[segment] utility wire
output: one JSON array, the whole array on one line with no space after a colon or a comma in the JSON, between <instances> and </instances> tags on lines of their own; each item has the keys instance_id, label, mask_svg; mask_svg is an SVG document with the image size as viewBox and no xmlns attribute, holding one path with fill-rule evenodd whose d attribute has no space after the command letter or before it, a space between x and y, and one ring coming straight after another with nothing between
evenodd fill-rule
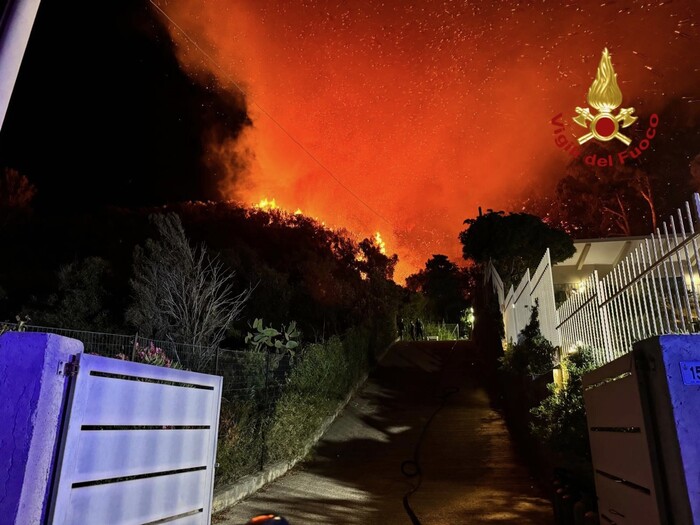
<instances>
[{"instance_id":1,"label":"utility wire","mask_svg":"<svg viewBox=\"0 0 700 525\"><path fill-rule=\"evenodd\" d=\"M269 119L294 143L340 186L372 213L383 221L392 228L395 229L392 223L385 217L368 204L356 193L344 183L323 163L297 139L277 120L268 112L250 97L248 93L237 83L225 69L217 63L215 59L200 46L197 41L193 38L178 24L153 0L148 0L171 24L188 39L200 53L204 56L225 76L227 80L241 92L246 98L250 99L254 106Z\"/></svg>"}]
</instances>

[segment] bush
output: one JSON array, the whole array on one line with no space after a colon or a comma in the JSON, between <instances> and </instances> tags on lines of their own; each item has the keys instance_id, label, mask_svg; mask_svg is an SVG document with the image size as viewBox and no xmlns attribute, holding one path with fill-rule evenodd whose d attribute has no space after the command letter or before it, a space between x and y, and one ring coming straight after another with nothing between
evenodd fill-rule
<instances>
[{"instance_id":1,"label":"bush","mask_svg":"<svg viewBox=\"0 0 700 525\"><path fill-rule=\"evenodd\" d=\"M253 324L253 329L255 333L248 332L244 342L250 346L256 351L266 350L264 351L288 352L294 357L294 349L299 346L298 340L301 335L296 328L296 322L292 320L286 328L283 324L281 332L271 327L264 328L262 319L256 318Z\"/></svg>"},{"instance_id":2,"label":"bush","mask_svg":"<svg viewBox=\"0 0 700 525\"><path fill-rule=\"evenodd\" d=\"M117 317L110 312L110 308L115 302L112 291L112 284L113 278L112 265L107 260L97 257L89 257L62 266L58 272L58 290L48 298L46 306L42 310L35 313L35 317L42 326L69 327L78 330L100 331L107 332L113 331L119 324Z\"/></svg>"},{"instance_id":3,"label":"bush","mask_svg":"<svg viewBox=\"0 0 700 525\"><path fill-rule=\"evenodd\" d=\"M136 348L136 360L143 363L157 366L173 368L181 368L180 364L170 359L161 348L155 346L155 344L151 341L149 346L145 348L139 348L138 342L135 344Z\"/></svg>"},{"instance_id":4,"label":"bush","mask_svg":"<svg viewBox=\"0 0 700 525\"><path fill-rule=\"evenodd\" d=\"M587 347L578 347L576 352L568 356L562 365L566 367L569 378L566 384L560 389L553 383L547 386L551 394L536 407L532 409L531 413L536 421L530 426L534 435L556 451L572 453L582 458L590 457L587 425L581 378L583 374L594 368L593 351Z\"/></svg>"},{"instance_id":5,"label":"bush","mask_svg":"<svg viewBox=\"0 0 700 525\"><path fill-rule=\"evenodd\" d=\"M221 484L231 482L245 475L253 473L259 470L263 449L263 441L260 437L263 426L263 419L257 408L256 402L252 400L227 400L222 398L217 449L217 461L219 465L216 471L215 484Z\"/></svg>"},{"instance_id":6,"label":"bush","mask_svg":"<svg viewBox=\"0 0 700 525\"><path fill-rule=\"evenodd\" d=\"M375 348L371 331L367 326L356 326L347 331L342 341L342 344L349 363L351 363L352 373L348 375L350 383L359 376L356 370L366 370L374 357ZM391 343L386 342L386 334L382 335L376 334L378 342L376 348L383 349Z\"/></svg>"},{"instance_id":7,"label":"bush","mask_svg":"<svg viewBox=\"0 0 700 525\"><path fill-rule=\"evenodd\" d=\"M267 441L268 447L268 458L272 461L295 458L309 442L324 420L335 412L362 372L359 368L365 360L359 356L366 353L364 347L355 348L348 352L339 338L334 337L324 344L312 344L305 349L303 357L291 373L284 393L276 405Z\"/></svg>"},{"instance_id":8,"label":"bush","mask_svg":"<svg viewBox=\"0 0 700 525\"><path fill-rule=\"evenodd\" d=\"M7 322L3 322L0 326L0 335L10 331L25 332L28 324L32 320L27 316L22 316L18 315L15 317L16 321L16 325L11 325Z\"/></svg>"},{"instance_id":9,"label":"bush","mask_svg":"<svg viewBox=\"0 0 700 525\"><path fill-rule=\"evenodd\" d=\"M134 354L135 362L138 362L155 366L166 367L176 369L181 369L182 367L180 363L169 358L163 349L155 346L154 342L150 342L148 346L144 347L140 346L137 340L135 343ZM120 353L115 356L116 359L128 361L131 359L126 354Z\"/></svg>"},{"instance_id":10,"label":"bush","mask_svg":"<svg viewBox=\"0 0 700 525\"><path fill-rule=\"evenodd\" d=\"M540 332L538 305L537 300L531 311L531 316L529 322L521 332L517 343L509 343L504 354L500 359L502 369L520 375L529 375L533 377L539 376L552 370L555 350L551 343Z\"/></svg>"},{"instance_id":11,"label":"bush","mask_svg":"<svg viewBox=\"0 0 700 525\"><path fill-rule=\"evenodd\" d=\"M430 323L426 323L425 330L425 336L437 336L441 340L454 340L456 335L455 329L455 324L447 325L444 323Z\"/></svg>"},{"instance_id":12,"label":"bush","mask_svg":"<svg viewBox=\"0 0 700 525\"><path fill-rule=\"evenodd\" d=\"M374 342L386 340L385 329L378 334L365 325L350 329L343 339L335 336L324 343L309 344L296 354L293 367L286 376L278 375L271 385L271 393L265 390L266 366L273 372L279 364L277 360L269 357L266 350L251 348L242 364L240 384L235 398L222 400L217 457L219 465L216 476L216 484L230 482L258 470L263 463L295 459L309 443L325 419L335 413L352 388L367 371L375 352Z\"/></svg>"}]
</instances>

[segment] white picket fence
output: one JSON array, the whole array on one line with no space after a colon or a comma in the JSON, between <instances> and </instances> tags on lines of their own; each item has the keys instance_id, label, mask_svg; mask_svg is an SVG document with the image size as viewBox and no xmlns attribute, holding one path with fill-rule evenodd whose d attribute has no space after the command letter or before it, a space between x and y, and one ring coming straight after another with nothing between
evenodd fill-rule
<instances>
[{"instance_id":1,"label":"white picket fence","mask_svg":"<svg viewBox=\"0 0 700 525\"><path fill-rule=\"evenodd\" d=\"M123 361L94 355L81 354L78 371L71 385L65 428L60 444L58 476L52 499L49 522L53 525L73 525L96 524L129 525L165 522L180 525L205 525L210 524L222 377Z\"/></svg>"},{"instance_id":2,"label":"white picket fence","mask_svg":"<svg viewBox=\"0 0 700 525\"><path fill-rule=\"evenodd\" d=\"M700 196L696 193L693 197L693 206L689 202L621 261L602 279L594 272L580 283L577 292L573 294L557 309L555 305L551 263L548 250L532 276L528 270L516 288L511 287L504 298L502 280L492 264L487 267L486 278L492 285L501 306L507 340L516 341L519 333L527 323L536 298L539 302L539 315L542 334L554 345L567 351L579 343L593 348L598 365L602 365L631 350L633 343L654 335L700 332L700 250Z\"/></svg>"},{"instance_id":3,"label":"white picket fence","mask_svg":"<svg viewBox=\"0 0 700 525\"><path fill-rule=\"evenodd\" d=\"M531 278L529 268L516 289L511 286L506 296L502 298L503 282L491 263L487 272L491 277L492 283L501 303L501 309L503 314L506 340L517 342L518 335L529 321L531 314L531 309L535 304L539 304L539 314L541 334L555 346L560 346L560 335L557 329L558 323L558 314L556 309L549 249L547 250Z\"/></svg>"}]
</instances>

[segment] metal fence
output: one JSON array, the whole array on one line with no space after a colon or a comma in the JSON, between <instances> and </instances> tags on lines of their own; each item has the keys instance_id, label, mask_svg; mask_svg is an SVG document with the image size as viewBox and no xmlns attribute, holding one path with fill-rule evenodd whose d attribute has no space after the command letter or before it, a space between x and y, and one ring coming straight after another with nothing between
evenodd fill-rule
<instances>
[{"instance_id":1,"label":"metal fence","mask_svg":"<svg viewBox=\"0 0 700 525\"><path fill-rule=\"evenodd\" d=\"M3 330L18 330L30 332L50 333L76 339L83 343L85 353L126 360L171 367L223 376L224 380L224 395L247 395L252 394L251 390L261 386L251 384L245 377L256 376L266 376L269 388L280 388L292 366L289 360L275 355L272 362L263 356L255 357L250 351L234 350L152 339L137 335L115 334L13 323L0 323L0 334Z\"/></svg>"},{"instance_id":2,"label":"metal fence","mask_svg":"<svg viewBox=\"0 0 700 525\"><path fill-rule=\"evenodd\" d=\"M277 402L283 394L293 367L290 357L284 355L192 345L142 337L137 334L132 335L114 334L12 323L0 323L0 331L15 330L55 334L79 340L83 343L85 353L161 366L181 368L187 370L217 375L224 377L222 395L223 401L236 426L243 418L266 421L273 412ZM266 438L263 424L259 422L248 440L249 459L237 466L236 478L252 473L262 468L267 460Z\"/></svg>"},{"instance_id":3,"label":"metal fence","mask_svg":"<svg viewBox=\"0 0 700 525\"><path fill-rule=\"evenodd\" d=\"M439 322L440 323L427 323L425 326L425 330L424 337L428 340L458 340L460 336L459 324Z\"/></svg>"},{"instance_id":4,"label":"metal fence","mask_svg":"<svg viewBox=\"0 0 700 525\"><path fill-rule=\"evenodd\" d=\"M217 357L223 352L230 351L217 348L142 337L137 333L133 335L116 334L23 324L11 323L3 323L0 327L4 326L11 330L21 330L31 332L50 333L76 339L82 342L84 346L84 352L108 357L117 358L133 361L142 361L153 358L156 354L154 349L160 349L170 363L175 363L182 368L205 373L218 373Z\"/></svg>"},{"instance_id":5,"label":"metal fence","mask_svg":"<svg viewBox=\"0 0 700 525\"><path fill-rule=\"evenodd\" d=\"M692 206L687 202L635 250L629 254L601 281L591 275L582 294L588 294L591 306L586 307L576 295L561 306L569 312L566 317L562 316L561 328L571 334L564 343L569 346L580 341L598 349L597 355L600 365L630 350L634 342L655 335L675 333L694 333L699 331L700 307L698 296L700 285L699 251L700 197L696 192ZM567 324L575 324L579 328L573 329Z\"/></svg>"},{"instance_id":6,"label":"metal fence","mask_svg":"<svg viewBox=\"0 0 700 525\"><path fill-rule=\"evenodd\" d=\"M492 285L498 301L499 306L505 304L505 293L504 284L500 276L493 265L491 261L489 261L487 270L485 273L485 278L486 282L491 281Z\"/></svg>"},{"instance_id":7,"label":"metal fence","mask_svg":"<svg viewBox=\"0 0 700 525\"><path fill-rule=\"evenodd\" d=\"M700 332L700 250L700 195L695 193L692 204L687 202L659 228L616 265L611 272L600 280L597 270L581 282L571 295L559 308L555 308L551 269L547 252L531 279L528 271L516 289L511 288L501 304L507 339L516 341L518 335L529 319L529 311L535 298L539 298L541 331L554 345L566 351L581 343L592 348L598 364L602 365L631 350L633 342L656 335ZM502 281L491 263L486 273L496 293L503 288Z\"/></svg>"},{"instance_id":8,"label":"metal fence","mask_svg":"<svg viewBox=\"0 0 700 525\"><path fill-rule=\"evenodd\" d=\"M608 311L600 306L600 301L604 297L597 271L581 282L576 292L558 308L558 315L561 320L557 327L560 334L561 346L567 350L573 348L577 345L583 345L593 349L596 362L601 364L612 359L609 331L609 323L606 317Z\"/></svg>"}]
</instances>

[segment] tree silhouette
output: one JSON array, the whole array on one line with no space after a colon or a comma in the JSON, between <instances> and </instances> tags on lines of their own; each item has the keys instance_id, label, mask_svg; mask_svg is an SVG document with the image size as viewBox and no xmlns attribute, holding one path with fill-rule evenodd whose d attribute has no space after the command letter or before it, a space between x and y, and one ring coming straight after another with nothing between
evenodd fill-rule
<instances>
[{"instance_id":1,"label":"tree silhouette","mask_svg":"<svg viewBox=\"0 0 700 525\"><path fill-rule=\"evenodd\" d=\"M240 317L244 306L251 293L250 289L235 294L233 290L233 273L220 261L209 256L204 246L195 249L190 245L178 216L172 213L167 215L153 215L151 219L156 227L159 238L147 240L144 248L136 247L134 255L134 276L131 282L133 301L126 314L127 321L146 336L161 339L170 339L195 345L218 346L225 337L233 322ZM195 366L204 366L211 355L198 355L199 361Z\"/></svg>"},{"instance_id":2,"label":"tree silhouette","mask_svg":"<svg viewBox=\"0 0 700 525\"><path fill-rule=\"evenodd\" d=\"M451 261L446 255L435 254L425 263L425 268L407 278L406 284L409 289L424 294L428 300L428 309L435 320L450 322L459 322L461 313L468 304L468 293L474 282L471 274L467 269L461 268Z\"/></svg>"},{"instance_id":3,"label":"tree silhouette","mask_svg":"<svg viewBox=\"0 0 700 525\"><path fill-rule=\"evenodd\" d=\"M500 211L489 210L485 215L463 221L468 225L467 229L461 232L459 237L463 247L463 257L481 263L485 263L492 260L505 285L516 284L528 268L535 269L548 247L553 265L570 257L575 253L572 238L564 231L547 225L538 217L524 213L512 213L507 215Z\"/></svg>"}]
</instances>

